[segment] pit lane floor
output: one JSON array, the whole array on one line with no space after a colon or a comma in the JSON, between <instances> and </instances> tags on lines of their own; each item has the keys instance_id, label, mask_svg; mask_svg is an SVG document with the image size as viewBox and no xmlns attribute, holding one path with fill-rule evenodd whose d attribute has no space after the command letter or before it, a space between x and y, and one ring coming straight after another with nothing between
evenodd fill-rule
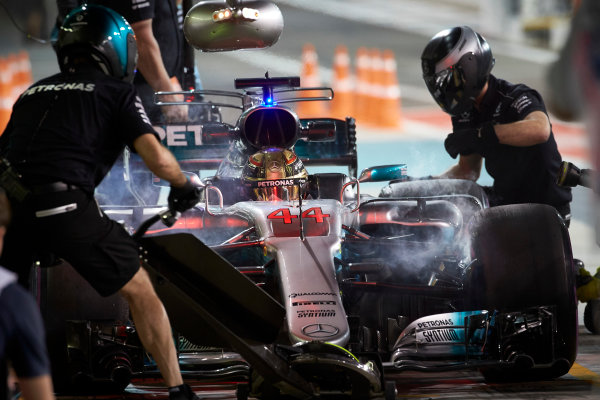
<instances>
[{"instance_id":1,"label":"pit lane floor","mask_svg":"<svg viewBox=\"0 0 600 400\"><path fill-rule=\"evenodd\" d=\"M578 356L576 362L568 374L558 379L549 381L487 384L477 371L468 371L433 373L415 372L387 373L386 380L395 380L398 392L397 399L472 399L497 398L518 400L523 399L600 399L600 335L592 335L584 327L580 327ZM153 399L157 400L168 399L168 395L160 379L135 380L122 395L96 396L58 396L57 399L69 400L80 399ZM211 382L207 380L197 380L186 377L187 381L201 398L230 400L236 398L235 388L237 382Z\"/></svg>"}]
</instances>

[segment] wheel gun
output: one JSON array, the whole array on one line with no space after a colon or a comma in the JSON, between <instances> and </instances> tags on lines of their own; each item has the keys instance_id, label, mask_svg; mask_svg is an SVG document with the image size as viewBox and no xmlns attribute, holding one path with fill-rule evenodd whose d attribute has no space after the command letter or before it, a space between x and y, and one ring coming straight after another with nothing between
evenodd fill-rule
<instances>
[{"instance_id":1,"label":"wheel gun","mask_svg":"<svg viewBox=\"0 0 600 400\"><path fill-rule=\"evenodd\" d=\"M593 170L589 169L581 169L576 166L570 162L563 161L561 165L557 179L557 184L560 186L573 187L578 186L583 186L589 188L593 188L593 179L595 174ZM599 188L595 188L597 190Z\"/></svg>"}]
</instances>

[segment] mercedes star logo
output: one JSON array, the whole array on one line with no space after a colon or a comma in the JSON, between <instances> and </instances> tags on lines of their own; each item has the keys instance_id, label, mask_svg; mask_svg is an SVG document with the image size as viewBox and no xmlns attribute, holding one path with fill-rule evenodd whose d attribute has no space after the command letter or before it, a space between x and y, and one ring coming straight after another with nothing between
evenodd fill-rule
<instances>
[{"instance_id":1,"label":"mercedes star logo","mask_svg":"<svg viewBox=\"0 0 600 400\"><path fill-rule=\"evenodd\" d=\"M325 338L335 336L340 330L336 327L331 325L325 324L311 324L302 328L302 332L306 335L310 337L317 338Z\"/></svg>"}]
</instances>

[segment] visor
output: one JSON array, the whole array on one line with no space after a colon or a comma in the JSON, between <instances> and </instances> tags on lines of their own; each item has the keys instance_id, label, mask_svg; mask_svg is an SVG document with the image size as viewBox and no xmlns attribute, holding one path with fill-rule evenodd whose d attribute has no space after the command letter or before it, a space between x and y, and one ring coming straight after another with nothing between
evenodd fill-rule
<instances>
[{"instance_id":1,"label":"visor","mask_svg":"<svg viewBox=\"0 0 600 400\"><path fill-rule=\"evenodd\" d=\"M467 78L470 76L476 76L477 70L475 59L471 54L465 54L457 63L432 74L424 75L424 80L428 89L432 96L441 108L448 114L455 116L469 110L473 107L475 98L481 88L472 78L470 83Z\"/></svg>"},{"instance_id":2,"label":"visor","mask_svg":"<svg viewBox=\"0 0 600 400\"><path fill-rule=\"evenodd\" d=\"M298 186L285 186L287 187L265 188L260 188L262 189L254 188L254 194L255 198L259 201L291 201L298 200L300 191Z\"/></svg>"},{"instance_id":3,"label":"visor","mask_svg":"<svg viewBox=\"0 0 600 400\"><path fill-rule=\"evenodd\" d=\"M450 114L456 114L460 104L464 101L465 93L465 81L461 69L451 66L431 76L424 77L425 82L428 89L431 94L440 107L446 112Z\"/></svg>"}]
</instances>

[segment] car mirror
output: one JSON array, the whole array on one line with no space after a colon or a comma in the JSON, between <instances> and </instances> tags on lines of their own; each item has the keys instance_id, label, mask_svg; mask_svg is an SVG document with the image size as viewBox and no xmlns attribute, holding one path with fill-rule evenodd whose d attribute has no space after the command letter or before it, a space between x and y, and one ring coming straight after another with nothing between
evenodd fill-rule
<instances>
[{"instance_id":1,"label":"car mirror","mask_svg":"<svg viewBox=\"0 0 600 400\"><path fill-rule=\"evenodd\" d=\"M225 1L202 1L191 8L185 16L183 30L187 41L197 50L208 52L229 51L233 50L269 47L276 43L283 29L283 17L278 7L270 1L256 0L252 1L229 0Z\"/></svg>"},{"instance_id":2,"label":"car mirror","mask_svg":"<svg viewBox=\"0 0 600 400\"><path fill-rule=\"evenodd\" d=\"M396 164L394 165L387 165L370 167L363 170L360 175L358 179L359 182L377 182L395 180L402 180L407 178L407 173L406 164Z\"/></svg>"}]
</instances>

